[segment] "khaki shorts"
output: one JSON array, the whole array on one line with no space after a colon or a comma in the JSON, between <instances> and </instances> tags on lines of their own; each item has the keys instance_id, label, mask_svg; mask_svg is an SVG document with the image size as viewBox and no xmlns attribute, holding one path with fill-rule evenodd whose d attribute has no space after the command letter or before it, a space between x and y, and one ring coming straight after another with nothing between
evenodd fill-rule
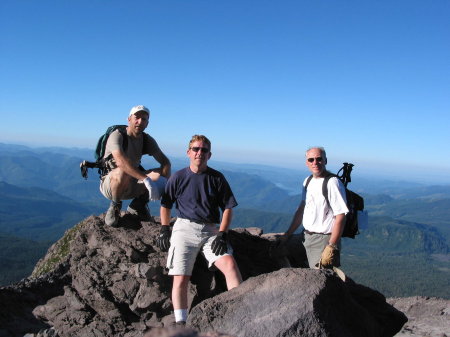
<instances>
[{"instance_id":1,"label":"khaki shorts","mask_svg":"<svg viewBox=\"0 0 450 337\"><path fill-rule=\"evenodd\" d=\"M222 255L216 256L211 249L211 242L215 239L218 229L215 224L205 223L197 223L186 219L178 218L173 226L167 263L167 267L169 270L169 275L183 275L190 276L192 272L198 253L201 252L208 262L208 267L211 269L216 261L223 256L228 255L232 255L232 248L228 243L228 251Z\"/></svg>"},{"instance_id":2,"label":"khaki shorts","mask_svg":"<svg viewBox=\"0 0 450 337\"><path fill-rule=\"evenodd\" d=\"M317 268L321 258L322 253L324 249L328 244L331 234L324 234L314 233L310 234L304 231L304 239L303 244L305 248L307 256L308 262L310 268ZM340 267L340 250L341 246L339 240L338 246L339 248L338 255L335 267Z\"/></svg>"},{"instance_id":3,"label":"khaki shorts","mask_svg":"<svg viewBox=\"0 0 450 337\"><path fill-rule=\"evenodd\" d=\"M132 199L139 196L144 192L146 187L143 183L139 183L137 179L131 177L131 182L121 198L121 200L125 200ZM103 195L109 200L113 200L111 188L110 183L110 173L101 178L100 186L100 190Z\"/></svg>"}]
</instances>

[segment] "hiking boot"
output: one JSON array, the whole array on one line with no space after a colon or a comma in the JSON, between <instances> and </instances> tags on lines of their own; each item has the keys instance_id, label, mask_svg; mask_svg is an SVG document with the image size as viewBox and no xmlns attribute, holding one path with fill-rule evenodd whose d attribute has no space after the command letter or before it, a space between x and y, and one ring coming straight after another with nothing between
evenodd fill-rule
<instances>
[{"instance_id":1,"label":"hiking boot","mask_svg":"<svg viewBox=\"0 0 450 337\"><path fill-rule=\"evenodd\" d=\"M178 322L173 322L169 325L170 327L178 329L179 328L186 327L186 322L184 321L176 321Z\"/></svg>"},{"instance_id":2,"label":"hiking boot","mask_svg":"<svg viewBox=\"0 0 450 337\"><path fill-rule=\"evenodd\" d=\"M111 201L110 205L106 213L105 218L105 224L109 226L116 227L118 226L122 204L122 202L117 202Z\"/></svg>"},{"instance_id":3,"label":"hiking boot","mask_svg":"<svg viewBox=\"0 0 450 337\"><path fill-rule=\"evenodd\" d=\"M146 193L145 193L138 197L133 199L129 205L127 209L127 211L131 214L138 216L141 221L145 221L147 222L151 220L151 217L150 212L148 207L149 195L147 190Z\"/></svg>"}]
</instances>

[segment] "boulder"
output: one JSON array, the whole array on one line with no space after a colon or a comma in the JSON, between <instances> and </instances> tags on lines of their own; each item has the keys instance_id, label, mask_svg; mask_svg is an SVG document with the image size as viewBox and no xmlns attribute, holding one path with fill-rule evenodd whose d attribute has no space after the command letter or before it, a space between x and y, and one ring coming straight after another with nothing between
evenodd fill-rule
<instances>
[{"instance_id":1,"label":"boulder","mask_svg":"<svg viewBox=\"0 0 450 337\"><path fill-rule=\"evenodd\" d=\"M312 337L326 336L345 337L361 337L394 336L407 320L405 315L388 304L381 294L368 288L361 288L350 280L343 282L333 271L292 268L284 268L277 271L248 279L238 287L227 292L203 301L192 309L187 324L200 331L215 331L226 332L237 337L305 336ZM355 294L364 298L354 298Z\"/></svg>"}]
</instances>

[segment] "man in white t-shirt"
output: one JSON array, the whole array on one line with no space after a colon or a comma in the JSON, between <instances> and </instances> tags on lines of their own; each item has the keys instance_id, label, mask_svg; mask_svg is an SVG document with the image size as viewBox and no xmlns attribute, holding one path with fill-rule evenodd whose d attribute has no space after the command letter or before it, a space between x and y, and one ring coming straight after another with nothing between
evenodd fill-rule
<instances>
[{"instance_id":1,"label":"man in white t-shirt","mask_svg":"<svg viewBox=\"0 0 450 337\"><path fill-rule=\"evenodd\" d=\"M340 241L345 223L345 216L348 211L346 203L345 188L341 181L335 177L328 178L328 203L324 196L322 186L326 176L330 174L326 169L327 160L325 149L321 147L314 147L306 150L306 164L312 175L311 179L306 178L303 183L303 190L302 199L298 208L295 213L289 228L286 232L279 240L284 243L295 231L303 223L304 231L304 244L310 268L331 268L340 266Z\"/></svg>"}]
</instances>

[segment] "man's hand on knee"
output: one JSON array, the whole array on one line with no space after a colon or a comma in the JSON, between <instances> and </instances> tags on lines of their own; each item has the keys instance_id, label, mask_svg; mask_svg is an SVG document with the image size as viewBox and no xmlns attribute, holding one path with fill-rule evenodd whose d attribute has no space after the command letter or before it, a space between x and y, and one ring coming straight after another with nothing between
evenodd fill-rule
<instances>
[{"instance_id":1,"label":"man's hand on knee","mask_svg":"<svg viewBox=\"0 0 450 337\"><path fill-rule=\"evenodd\" d=\"M228 248L227 239L227 233L222 231L218 233L216 237L213 241L211 245L212 252L217 256L222 255L227 252Z\"/></svg>"},{"instance_id":2,"label":"man's hand on knee","mask_svg":"<svg viewBox=\"0 0 450 337\"><path fill-rule=\"evenodd\" d=\"M162 188L162 186L160 186L156 183L149 177L146 177L143 181L146 187L149 192L149 200L154 200L152 201L158 200L161 198Z\"/></svg>"}]
</instances>

